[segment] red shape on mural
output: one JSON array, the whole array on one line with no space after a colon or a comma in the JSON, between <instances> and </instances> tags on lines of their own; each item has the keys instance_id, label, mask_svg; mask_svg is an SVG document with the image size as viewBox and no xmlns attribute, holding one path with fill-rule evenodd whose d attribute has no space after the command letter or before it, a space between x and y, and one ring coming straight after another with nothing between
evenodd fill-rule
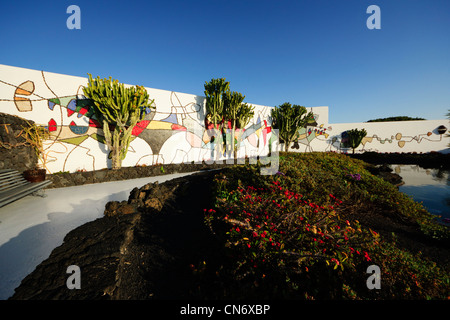
<instances>
[{"instance_id":1,"label":"red shape on mural","mask_svg":"<svg viewBox=\"0 0 450 320\"><path fill-rule=\"evenodd\" d=\"M50 132L55 131L57 130L57 126L56 121L52 118L48 123L48 129Z\"/></svg>"},{"instance_id":2,"label":"red shape on mural","mask_svg":"<svg viewBox=\"0 0 450 320\"><path fill-rule=\"evenodd\" d=\"M137 136L147 127L150 121L148 120L144 120L139 122L133 127L132 131L132 135Z\"/></svg>"},{"instance_id":3,"label":"red shape on mural","mask_svg":"<svg viewBox=\"0 0 450 320\"><path fill-rule=\"evenodd\" d=\"M89 119L89 126L91 127L102 128L102 127L98 121L93 119Z\"/></svg>"},{"instance_id":4,"label":"red shape on mural","mask_svg":"<svg viewBox=\"0 0 450 320\"><path fill-rule=\"evenodd\" d=\"M173 130L182 131L186 131L186 127L183 126L178 124L172 124L171 129Z\"/></svg>"},{"instance_id":5,"label":"red shape on mural","mask_svg":"<svg viewBox=\"0 0 450 320\"><path fill-rule=\"evenodd\" d=\"M89 108L84 107L80 109L79 112L80 114L85 115L87 113L88 109Z\"/></svg>"}]
</instances>

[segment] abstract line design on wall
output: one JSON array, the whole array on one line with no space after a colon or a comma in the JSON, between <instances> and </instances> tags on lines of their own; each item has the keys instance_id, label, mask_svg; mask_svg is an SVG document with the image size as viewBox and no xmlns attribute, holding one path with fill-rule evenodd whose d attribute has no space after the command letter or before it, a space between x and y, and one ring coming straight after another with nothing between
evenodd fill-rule
<instances>
[{"instance_id":1,"label":"abstract line design on wall","mask_svg":"<svg viewBox=\"0 0 450 320\"><path fill-rule=\"evenodd\" d=\"M31 99L27 98L34 93L35 87L34 82L27 80L19 85L16 89L14 95L14 102L19 112L28 112L33 110ZM25 96L27 97L22 97Z\"/></svg>"},{"instance_id":2,"label":"abstract line design on wall","mask_svg":"<svg viewBox=\"0 0 450 320\"><path fill-rule=\"evenodd\" d=\"M170 92L170 112L160 111L158 108L147 113L144 119L135 126L132 131L133 141L142 140L148 145L147 149L144 153L136 148L130 145L130 153L136 154L136 164L145 161L169 163L177 160L177 154L184 154L183 159L196 150L196 160L201 161L208 158L207 154L210 147L210 138L205 130L204 117L203 99L199 97L193 102L182 104L176 92ZM51 139L46 144L46 150L53 152L48 162L62 161L62 170L65 171L70 158L76 153L78 149L84 150L83 154L92 160L92 169L95 170L95 157L92 152L93 143L88 141L95 141L101 145L105 144L102 127L97 121L89 100L81 94L83 86L79 86L76 93L71 95L59 95L48 84L45 73L41 72L42 81L53 96L45 98L38 96L32 101L40 101L45 100L46 106L50 112L58 112L59 116L49 117L45 125L51 133ZM266 142L266 136L270 129L261 114L256 122L241 132L242 140L246 139L251 146L258 147L260 137ZM31 107L32 99L25 98L21 99L23 95L30 96L35 90L34 81L28 80L17 86L12 85L15 89L14 102L19 101L20 112L31 111L40 112ZM176 137L182 135L187 145L182 147L172 144ZM241 141L242 149L246 150L247 146ZM167 152L169 148L176 150L171 154ZM166 147L165 154L161 154L161 149ZM157 115L162 120L154 120ZM102 148L106 153L106 145Z\"/></svg>"},{"instance_id":3,"label":"abstract line design on wall","mask_svg":"<svg viewBox=\"0 0 450 320\"><path fill-rule=\"evenodd\" d=\"M313 114L314 119L313 122L307 124L306 126L299 129L297 139L293 144L291 148L299 150L301 145L305 146L304 152L312 152L314 151L311 145L311 143L314 139L324 137L326 140L329 136L326 130L331 130L331 127L326 128L324 123L318 125L319 115L317 114Z\"/></svg>"},{"instance_id":4,"label":"abstract line design on wall","mask_svg":"<svg viewBox=\"0 0 450 320\"><path fill-rule=\"evenodd\" d=\"M397 147L401 149L405 147L408 143L412 143L414 141L419 144L423 142L424 140L437 143L442 141L442 134L440 134L435 130L436 132L427 131L429 132L411 136L404 136L401 132L397 132L396 134L389 137L383 138L375 134L368 136L364 137L361 142L361 147L358 151L372 151L379 152L379 149L375 148L369 148L373 143L377 142L382 145L387 144L392 144L396 142ZM344 147L346 140L346 131L343 131L340 140L338 136L333 136L330 141L330 151L332 146L340 151L348 149ZM439 139L432 139L433 134L439 136Z\"/></svg>"},{"instance_id":5,"label":"abstract line design on wall","mask_svg":"<svg viewBox=\"0 0 450 320\"><path fill-rule=\"evenodd\" d=\"M364 137L361 143L363 146L363 151L366 144L371 143L376 139L381 145L387 142L390 143L397 141L397 145L401 148L405 147L406 143L410 143L414 141L420 143L425 140L432 142L438 142L442 141L442 135L436 134L439 135L439 139L433 139L429 138L434 134L429 131L425 134L419 134L415 136L405 136L400 132L396 133L395 136L391 136L390 138L386 138L382 139L375 134L370 137Z\"/></svg>"},{"instance_id":6,"label":"abstract line design on wall","mask_svg":"<svg viewBox=\"0 0 450 320\"><path fill-rule=\"evenodd\" d=\"M95 170L109 167L108 151L101 126L82 91L88 79L0 65L1 78L0 83L0 112L23 117L49 129L51 137L44 145L48 158L50 173L65 170L75 171L77 167ZM230 148L218 154L212 154L211 135L205 123L205 97L163 90L147 88L151 98L155 98L157 108L147 112L143 120L134 127L129 152L124 160L123 166L146 165L158 163L176 163L209 160L213 157L217 160L224 160L230 156ZM357 151L375 150L380 152L411 151L426 152L448 148L448 138L443 134L438 134L438 128L446 126L447 120L429 120L419 123L415 129L404 123L398 123L398 127L391 131L391 125L376 124L371 126L372 132L362 140L362 144ZM298 131L298 138L292 147L292 151L345 151L341 146L341 133L351 126L366 127L365 123L343 125L335 124L332 128L328 121L328 107L313 107L314 121ZM236 136L241 138L239 144L238 157L260 155L266 154L267 146L273 141L270 124L271 107L256 105L255 115L245 129L236 131Z\"/></svg>"}]
</instances>

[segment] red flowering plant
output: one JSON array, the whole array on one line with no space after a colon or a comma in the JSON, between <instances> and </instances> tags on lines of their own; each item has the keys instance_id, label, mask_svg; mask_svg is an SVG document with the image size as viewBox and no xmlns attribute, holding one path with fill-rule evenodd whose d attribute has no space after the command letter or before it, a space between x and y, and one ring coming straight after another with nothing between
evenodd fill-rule
<instances>
[{"instance_id":1,"label":"red flowering plant","mask_svg":"<svg viewBox=\"0 0 450 320\"><path fill-rule=\"evenodd\" d=\"M283 273L287 282L296 274L308 271L315 263L320 262L333 269L343 269L371 259L365 248L375 240L375 233L363 230L357 221L352 223L339 217L334 209L343 202L330 193L327 205L320 205L309 200L305 197L282 186L280 182L284 177L280 175L267 177L265 181L259 180L253 185L246 184L239 180L237 184L222 173L215 178L216 204L214 209L205 210L205 219L213 231L218 222L228 227L219 236L224 237L227 247L234 252L237 259L235 274L238 279L251 275L264 278L272 269ZM243 176L242 172L236 176Z\"/></svg>"}]
</instances>

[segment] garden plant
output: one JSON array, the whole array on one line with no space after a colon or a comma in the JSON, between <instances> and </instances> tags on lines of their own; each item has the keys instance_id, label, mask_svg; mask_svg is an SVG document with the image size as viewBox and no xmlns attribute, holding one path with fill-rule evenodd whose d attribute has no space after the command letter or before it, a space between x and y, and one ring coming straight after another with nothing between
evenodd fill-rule
<instances>
[{"instance_id":1,"label":"garden plant","mask_svg":"<svg viewBox=\"0 0 450 320\"><path fill-rule=\"evenodd\" d=\"M219 155L223 154L222 147L236 158L243 131L245 127L254 115L254 107L243 102L245 96L238 92L230 91L230 83L223 78L212 79L204 84L204 91L206 98L205 107L206 111L205 126L211 137L211 142L214 142Z\"/></svg>"},{"instance_id":2,"label":"garden plant","mask_svg":"<svg viewBox=\"0 0 450 320\"><path fill-rule=\"evenodd\" d=\"M352 148L352 152L353 154L355 153L355 149L361 144L363 138L367 135L367 131L364 129L358 130L360 129L352 129L347 131L348 139L349 140L345 143L344 147L348 147Z\"/></svg>"},{"instance_id":3,"label":"garden plant","mask_svg":"<svg viewBox=\"0 0 450 320\"><path fill-rule=\"evenodd\" d=\"M145 117L146 109L155 109L154 100L149 100L149 95L145 88L141 86L126 87L121 83L116 80L108 79L102 79L99 77L93 79L89 73L88 86L82 88L86 97L91 100L97 121L102 125L105 141L110 151L109 157L112 161L112 169L117 169L121 168L122 160L125 159L132 137L132 131L135 125Z\"/></svg>"},{"instance_id":4,"label":"garden plant","mask_svg":"<svg viewBox=\"0 0 450 320\"><path fill-rule=\"evenodd\" d=\"M314 120L312 111L308 112L304 106L296 105L292 105L288 102L286 102L281 105L276 107L271 110L272 127L279 130L280 142L284 144L285 151L287 152L291 143L293 143L298 137L298 130L306 125L310 122Z\"/></svg>"},{"instance_id":5,"label":"garden plant","mask_svg":"<svg viewBox=\"0 0 450 320\"><path fill-rule=\"evenodd\" d=\"M228 283L238 283L235 290L228 288L227 292L232 297L330 299L447 299L450 287L448 264L434 261L424 253L412 250L400 242L397 234L389 232L374 223L376 219L404 222L408 225L414 225L419 236L442 245L450 239L447 227L437 224L434 217L419 204L397 190L393 185L371 174L364 162L352 159L345 155L331 153L281 154L279 174L268 176L261 176L257 166L243 165L228 169L217 175L214 182L214 205L204 210L205 222L223 242L230 260L229 266L216 271L217 276ZM367 268L372 265L378 266L381 271L381 289L369 289L366 283L368 277Z\"/></svg>"}]
</instances>

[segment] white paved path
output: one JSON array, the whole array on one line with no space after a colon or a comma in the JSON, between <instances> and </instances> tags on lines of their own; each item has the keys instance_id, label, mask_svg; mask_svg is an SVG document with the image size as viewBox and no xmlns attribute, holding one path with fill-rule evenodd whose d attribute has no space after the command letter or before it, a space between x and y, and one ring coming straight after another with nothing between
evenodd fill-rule
<instances>
[{"instance_id":1,"label":"white paved path","mask_svg":"<svg viewBox=\"0 0 450 320\"><path fill-rule=\"evenodd\" d=\"M130 192L134 187L141 187L148 183L157 181L161 183L165 181L193 173L182 173L136 179L62 188L50 189L46 190L47 198L27 196L0 209L0 299L4 300L10 297L23 278L34 270L36 266L48 257L53 249L61 245L66 234L77 227L95 219L102 217L107 202L127 200Z\"/></svg>"}]
</instances>

